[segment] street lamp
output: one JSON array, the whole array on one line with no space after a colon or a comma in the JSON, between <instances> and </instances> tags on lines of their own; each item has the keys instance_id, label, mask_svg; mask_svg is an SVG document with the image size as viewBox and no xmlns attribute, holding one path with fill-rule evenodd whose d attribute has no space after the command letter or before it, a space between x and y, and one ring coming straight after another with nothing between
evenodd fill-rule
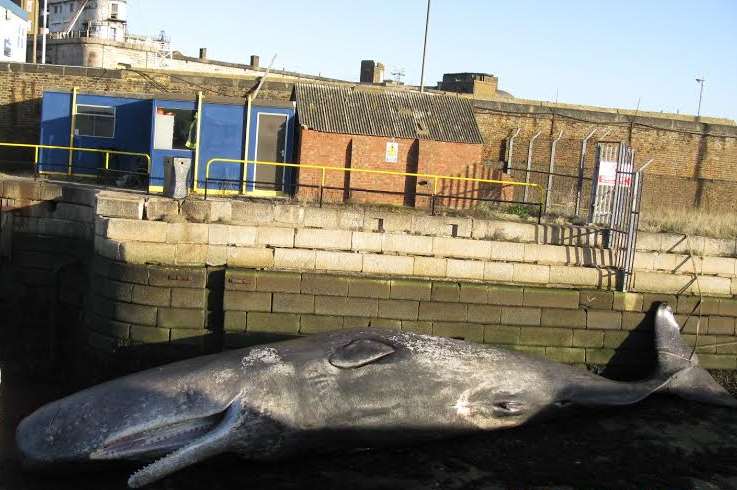
<instances>
[{"instance_id":1,"label":"street lamp","mask_svg":"<svg viewBox=\"0 0 737 490\"><path fill-rule=\"evenodd\" d=\"M420 87L420 92L424 92L424 81L425 63L427 44L429 21L431 1L432 0L428 0L427 5L426 22L424 40L422 60L421 74Z\"/></svg>"},{"instance_id":2,"label":"street lamp","mask_svg":"<svg viewBox=\"0 0 737 490\"><path fill-rule=\"evenodd\" d=\"M703 78L696 78L696 82L700 84L700 90L698 108L697 113L697 117L700 117L700 114L702 102L703 91L705 79Z\"/></svg>"}]
</instances>

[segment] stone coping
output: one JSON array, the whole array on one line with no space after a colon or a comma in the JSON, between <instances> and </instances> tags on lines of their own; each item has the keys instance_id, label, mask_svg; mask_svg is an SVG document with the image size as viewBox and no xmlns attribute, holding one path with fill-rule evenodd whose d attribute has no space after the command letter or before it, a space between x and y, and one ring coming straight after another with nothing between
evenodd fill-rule
<instances>
[{"instance_id":1,"label":"stone coping","mask_svg":"<svg viewBox=\"0 0 737 490\"><path fill-rule=\"evenodd\" d=\"M611 289L616 286L617 273L612 267L609 251L599 249L444 237L419 236L406 234L271 226L247 226L195 223L177 223L98 217L95 226L95 249L98 254L113 260L137 264L155 264L179 266L221 266L300 271L318 271L459 280L487 281L512 284L532 284L550 287L581 287ZM638 270L635 274L635 289L639 291L702 294L728 297L737 293L737 277L701 276L697 282L688 274Z\"/></svg>"},{"instance_id":2,"label":"stone coping","mask_svg":"<svg viewBox=\"0 0 737 490\"><path fill-rule=\"evenodd\" d=\"M541 225L474 218L430 216L409 212L405 213L369 208L339 206L323 208L299 205L216 199L205 201L195 199L182 202L166 198L127 191L115 191L74 183L56 183L29 179L0 177L0 197L16 201L16 207L34 207L42 201L52 201L84 206L95 207L96 215L158 221L175 217L189 221L252 225L271 224L278 226L295 226L331 228L346 227L352 230L375 231L381 226L382 230L433 236L451 236L502 241L595 247L601 246L603 239L602 233L593 228L548 224ZM667 233L638 232L637 251L684 255L690 251L695 256L737 257L737 239L723 239Z\"/></svg>"}]
</instances>

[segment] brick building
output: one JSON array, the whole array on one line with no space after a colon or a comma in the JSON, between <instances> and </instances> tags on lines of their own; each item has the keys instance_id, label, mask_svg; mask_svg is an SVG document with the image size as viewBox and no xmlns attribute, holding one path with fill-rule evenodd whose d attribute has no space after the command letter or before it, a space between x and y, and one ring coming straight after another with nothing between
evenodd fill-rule
<instances>
[{"instance_id":1,"label":"brick building","mask_svg":"<svg viewBox=\"0 0 737 490\"><path fill-rule=\"evenodd\" d=\"M297 154L299 164L325 165L349 169L385 170L412 173L463 176L479 176L483 143L470 100L461 97L413 92L331 85L297 84L295 91L300 132ZM381 202L410 205L422 205L427 201L420 196L432 193L432 179L368 173L335 171L327 173L325 198L337 201L345 200ZM321 177L318 171L302 169L299 176L300 194L313 193ZM454 194L475 195L478 189L459 189L455 187ZM438 191L442 195L451 189L448 182L441 182Z\"/></svg>"}]
</instances>

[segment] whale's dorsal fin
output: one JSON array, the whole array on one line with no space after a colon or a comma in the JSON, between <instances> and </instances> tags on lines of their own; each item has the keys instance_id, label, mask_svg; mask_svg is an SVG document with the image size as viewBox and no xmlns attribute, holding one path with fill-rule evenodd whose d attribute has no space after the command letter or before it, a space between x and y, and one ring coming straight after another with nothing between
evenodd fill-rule
<instances>
[{"instance_id":1,"label":"whale's dorsal fin","mask_svg":"<svg viewBox=\"0 0 737 490\"><path fill-rule=\"evenodd\" d=\"M373 339L358 339L338 348L329 358L330 364L341 369L349 369L361 367L386 357L394 353L396 350L393 346L381 341Z\"/></svg>"}]
</instances>

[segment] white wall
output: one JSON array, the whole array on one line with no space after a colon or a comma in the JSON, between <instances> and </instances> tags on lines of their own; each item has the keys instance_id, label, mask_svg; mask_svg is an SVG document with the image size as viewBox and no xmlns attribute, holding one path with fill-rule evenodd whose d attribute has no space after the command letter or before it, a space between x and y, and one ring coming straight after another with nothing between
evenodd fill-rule
<instances>
[{"instance_id":1,"label":"white wall","mask_svg":"<svg viewBox=\"0 0 737 490\"><path fill-rule=\"evenodd\" d=\"M26 39L28 31L28 21L20 18L14 13L0 6L0 61L22 62L26 62Z\"/></svg>"}]
</instances>

